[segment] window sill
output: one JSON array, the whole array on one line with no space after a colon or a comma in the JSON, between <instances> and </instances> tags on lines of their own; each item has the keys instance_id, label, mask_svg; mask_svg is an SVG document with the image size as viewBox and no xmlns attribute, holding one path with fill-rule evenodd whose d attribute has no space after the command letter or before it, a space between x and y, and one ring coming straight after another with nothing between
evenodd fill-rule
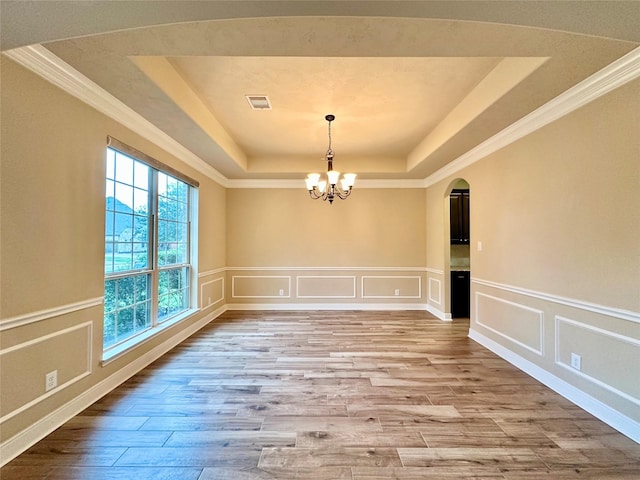
<instances>
[{"instance_id":1,"label":"window sill","mask_svg":"<svg viewBox=\"0 0 640 480\"><path fill-rule=\"evenodd\" d=\"M152 339L162 332L190 317L201 310L196 308L188 310L146 331L141 333L103 353L101 364L103 367L114 361L130 351Z\"/></svg>"}]
</instances>

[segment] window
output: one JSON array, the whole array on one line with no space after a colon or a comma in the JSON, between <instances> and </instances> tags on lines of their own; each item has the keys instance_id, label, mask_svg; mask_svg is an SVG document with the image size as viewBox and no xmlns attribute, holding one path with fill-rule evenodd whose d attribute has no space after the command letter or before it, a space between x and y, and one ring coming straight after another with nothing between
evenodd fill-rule
<instances>
[{"instance_id":1,"label":"window","mask_svg":"<svg viewBox=\"0 0 640 480\"><path fill-rule=\"evenodd\" d=\"M106 162L105 287L103 347L106 351L155 328L191 309L192 248L190 240L192 235L190 217L197 190L197 183L114 139L110 139Z\"/></svg>"}]
</instances>

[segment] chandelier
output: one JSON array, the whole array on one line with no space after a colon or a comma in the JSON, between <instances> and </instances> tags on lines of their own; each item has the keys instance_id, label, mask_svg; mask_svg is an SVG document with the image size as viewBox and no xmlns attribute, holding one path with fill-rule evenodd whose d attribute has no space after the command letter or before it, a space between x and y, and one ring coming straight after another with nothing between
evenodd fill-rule
<instances>
[{"instance_id":1,"label":"chandelier","mask_svg":"<svg viewBox=\"0 0 640 480\"><path fill-rule=\"evenodd\" d=\"M320 179L321 174L317 173L311 173L307 175L306 182L307 189L312 199L319 199L328 200L331 205L335 197L345 200L351 193L355 180L356 174L352 173L346 173L340 180L340 172L333 170L333 162L334 154L331 145L331 122L336 119L334 115L330 114L324 117L328 122L328 137L329 143L325 158L327 162L327 179Z\"/></svg>"}]
</instances>

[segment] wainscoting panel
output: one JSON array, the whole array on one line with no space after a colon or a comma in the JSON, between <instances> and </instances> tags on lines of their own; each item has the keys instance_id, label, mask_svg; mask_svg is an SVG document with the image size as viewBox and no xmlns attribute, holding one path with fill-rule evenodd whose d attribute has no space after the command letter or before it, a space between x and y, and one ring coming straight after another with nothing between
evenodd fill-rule
<instances>
[{"instance_id":1,"label":"wainscoting panel","mask_svg":"<svg viewBox=\"0 0 640 480\"><path fill-rule=\"evenodd\" d=\"M0 383L3 387L0 391L0 424L64 388L91 374L92 356L92 322L86 322L0 350ZM45 375L57 369L57 386L49 391L45 391ZM13 373L20 372L20 376Z\"/></svg>"},{"instance_id":2,"label":"wainscoting panel","mask_svg":"<svg viewBox=\"0 0 640 480\"><path fill-rule=\"evenodd\" d=\"M224 300L225 285L224 284L224 278L223 277L201 283L200 286L200 308L208 308L216 305Z\"/></svg>"},{"instance_id":3,"label":"wainscoting panel","mask_svg":"<svg viewBox=\"0 0 640 480\"><path fill-rule=\"evenodd\" d=\"M276 276L260 275L256 276L246 275L241 276L232 276L232 298L264 298L289 298L291 295L291 276Z\"/></svg>"},{"instance_id":4,"label":"wainscoting panel","mask_svg":"<svg viewBox=\"0 0 640 480\"><path fill-rule=\"evenodd\" d=\"M439 278L429 277L428 292L428 299L442 308L442 282Z\"/></svg>"},{"instance_id":5,"label":"wainscoting panel","mask_svg":"<svg viewBox=\"0 0 640 480\"><path fill-rule=\"evenodd\" d=\"M544 315L543 311L518 303L510 301L476 291L475 298L475 317L476 323L507 340L540 356L544 355Z\"/></svg>"},{"instance_id":6,"label":"wainscoting panel","mask_svg":"<svg viewBox=\"0 0 640 480\"><path fill-rule=\"evenodd\" d=\"M529 290L519 286L502 284L473 277L471 284L474 303L469 336L616 429L640 443L640 383L638 379L638 366L640 362L640 313L538 291ZM572 353L579 356L579 365L572 366Z\"/></svg>"},{"instance_id":7,"label":"wainscoting panel","mask_svg":"<svg viewBox=\"0 0 640 480\"><path fill-rule=\"evenodd\" d=\"M296 278L296 284L297 298L336 298L334 299L356 298L357 294L356 289L356 276L327 276L323 275L313 276L302 276L298 275Z\"/></svg>"},{"instance_id":8,"label":"wainscoting panel","mask_svg":"<svg viewBox=\"0 0 640 480\"><path fill-rule=\"evenodd\" d=\"M629 376L639 378L640 356L640 339L634 338L561 316L555 316L555 362L562 367L576 375L586 379L640 406L640 381L629 382ZM571 366L571 353L580 355L580 370ZM595 352L607 352L607 355L596 355Z\"/></svg>"},{"instance_id":9,"label":"wainscoting panel","mask_svg":"<svg viewBox=\"0 0 640 480\"><path fill-rule=\"evenodd\" d=\"M362 298L371 298L398 299L407 298L418 299L422 298L422 277L418 276L368 276L362 276Z\"/></svg>"}]
</instances>

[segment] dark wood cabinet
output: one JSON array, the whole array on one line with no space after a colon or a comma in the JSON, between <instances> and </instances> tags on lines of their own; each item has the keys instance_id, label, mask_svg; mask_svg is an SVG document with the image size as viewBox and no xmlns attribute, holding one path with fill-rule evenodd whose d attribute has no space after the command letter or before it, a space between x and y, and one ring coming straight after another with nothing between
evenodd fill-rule
<instances>
[{"instance_id":1,"label":"dark wood cabinet","mask_svg":"<svg viewBox=\"0 0 640 480\"><path fill-rule=\"evenodd\" d=\"M450 243L454 245L470 244L469 225L469 190L454 189L450 195Z\"/></svg>"},{"instance_id":2,"label":"dark wood cabinet","mask_svg":"<svg viewBox=\"0 0 640 480\"><path fill-rule=\"evenodd\" d=\"M451 271L451 313L453 318L469 318L470 308L470 271Z\"/></svg>"}]
</instances>

